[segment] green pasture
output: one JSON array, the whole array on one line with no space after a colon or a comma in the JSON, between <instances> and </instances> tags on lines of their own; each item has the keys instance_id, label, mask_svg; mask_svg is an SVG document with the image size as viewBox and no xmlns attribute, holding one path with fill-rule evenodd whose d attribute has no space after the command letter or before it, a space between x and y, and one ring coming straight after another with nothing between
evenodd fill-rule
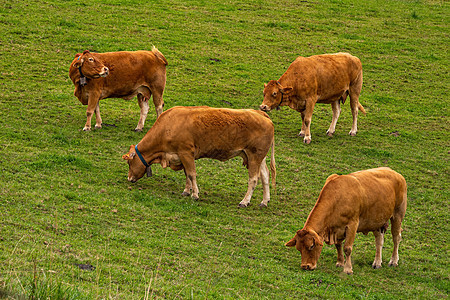
<instances>
[{"instance_id":1,"label":"green pasture","mask_svg":"<svg viewBox=\"0 0 450 300\"><path fill-rule=\"evenodd\" d=\"M450 154L449 91L450 6L448 1L398 1L392 0L344 1L266 1L262 0L228 1L46 0L1 0L0 8L0 298L17 299L342 299L447 299L449 295L449 158ZM275 125L275 154L277 166L277 190L271 190L271 201L265 210L257 207L262 198L261 184L257 186L250 207L237 208L247 189L247 172L239 157L224 163L211 160L197 160L200 200L181 196L184 186L184 173L154 166L153 177L132 184L127 181L128 165L120 157L144 136L157 117L152 106L143 133L133 132L140 116L137 100L107 99L99 103L105 127L89 132L82 131L86 118L86 109L74 96L68 70L74 55L86 49L97 52L150 49L154 44L168 59L165 109L179 105L203 105L234 108L258 108L262 101L263 84L282 75L295 57L344 51L359 57L363 64L364 80L360 101L368 115L359 115L357 137L350 137L351 117L349 103L344 103L334 138L326 135L332 114L330 105L316 105L311 124L312 143L305 146L297 135L301 127L300 114L286 107L269 113ZM398 268L387 267L392 249L390 230L386 233L382 269L371 269L375 253L373 234L357 236L352 255L354 275L348 276L335 266L336 255L334 246L324 246L316 271L300 270L300 252L283 246L304 223L317 198L326 178L333 173L341 174L386 165L403 174L408 184L408 206L403 228Z\"/></svg>"}]
</instances>

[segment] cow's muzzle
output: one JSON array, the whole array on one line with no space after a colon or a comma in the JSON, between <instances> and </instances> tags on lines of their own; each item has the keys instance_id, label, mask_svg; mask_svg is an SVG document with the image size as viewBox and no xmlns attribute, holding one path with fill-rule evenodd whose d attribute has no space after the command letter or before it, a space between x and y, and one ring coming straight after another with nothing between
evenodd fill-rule
<instances>
[{"instance_id":1,"label":"cow's muzzle","mask_svg":"<svg viewBox=\"0 0 450 300\"><path fill-rule=\"evenodd\" d=\"M101 72L99 74L100 77L105 77L109 75L109 68L107 67L103 67Z\"/></svg>"},{"instance_id":2,"label":"cow's muzzle","mask_svg":"<svg viewBox=\"0 0 450 300\"><path fill-rule=\"evenodd\" d=\"M259 108L261 108L259 109L265 112L267 112L271 110L269 106L262 104L262 106L261 104Z\"/></svg>"}]
</instances>

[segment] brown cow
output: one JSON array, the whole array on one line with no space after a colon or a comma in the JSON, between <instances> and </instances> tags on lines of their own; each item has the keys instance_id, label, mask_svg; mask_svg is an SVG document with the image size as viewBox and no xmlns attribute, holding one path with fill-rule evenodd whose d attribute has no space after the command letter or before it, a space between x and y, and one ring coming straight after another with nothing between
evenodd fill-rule
<instances>
[{"instance_id":1,"label":"brown cow","mask_svg":"<svg viewBox=\"0 0 450 300\"><path fill-rule=\"evenodd\" d=\"M99 100L107 98L121 98L129 100L137 96L138 102L141 109L139 122L135 130L142 131L148 113L149 107L148 101L153 93L153 101L156 109L157 117L162 113L164 104L163 96L166 80L166 69L167 61L161 52L154 47L151 51L137 51L133 52L127 51L103 53L92 53L87 50L80 54L78 53L71 64L69 71L69 75L75 86L74 94L83 105L87 105L87 121L83 129L86 131L91 129L91 121L92 115L95 111L96 117L96 121L95 128L102 128L102 123L99 108Z\"/></svg>"},{"instance_id":2,"label":"brown cow","mask_svg":"<svg viewBox=\"0 0 450 300\"><path fill-rule=\"evenodd\" d=\"M234 157L239 156L243 158L243 163L249 170L248 192L238 206L245 207L249 204L255 187L260 177L263 187L263 199L260 205L266 207L270 199L269 182L269 172L266 163L266 156L271 146L272 148L270 166L273 186L275 187L275 178L276 174L274 154L274 126L268 115L260 111L248 109L239 109L213 108L204 106L200 107L175 107L168 110L160 116L138 145L131 145L128 153L123 155L123 159L127 160L129 165L128 181L135 182L147 172L147 176L151 176L151 164L159 163L164 169L168 166L174 170L184 169L186 176L186 185L182 195L187 196L192 192L192 197L197 200L199 192L196 181L195 159L210 158L225 161Z\"/></svg>"},{"instance_id":3,"label":"brown cow","mask_svg":"<svg viewBox=\"0 0 450 300\"><path fill-rule=\"evenodd\" d=\"M267 84L264 85L264 98L263 102L260 106L260 110L267 111L286 105L295 110L301 113L302 121L302 126L299 136L304 136L304 142L308 144L311 142L310 126L313 110L316 103L322 103L331 104L333 112L333 118L327 133L331 137L335 131L335 127L341 110L340 106L340 102L344 103L348 95L350 95L350 102L353 118L352 130L348 133L353 136L357 134L357 122L358 108L365 114L364 108L359 102L359 98L362 86L363 79L361 62L358 58L347 53L331 54L317 55L309 57L298 57L289 67L286 72L282 75L278 81L272 80Z\"/></svg>"},{"instance_id":4,"label":"brown cow","mask_svg":"<svg viewBox=\"0 0 450 300\"><path fill-rule=\"evenodd\" d=\"M398 249L401 238L401 223L405 215L407 203L407 185L403 176L389 168L377 168L339 176L335 174L328 177L316 203L305 224L285 246L291 247L295 246L301 253L301 268L308 270L315 270L323 245L324 240L329 245L335 244L337 251L337 266L344 267L344 273L352 274L351 252L357 231L366 234L371 231L374 233L376 244L376 252L375 259L372 265L373 268L380 268L382 261L381 253L384 240L384 234L388 226L389 218L392 226L391 230L393 238L394 247L389 266L398 266ZM345 238L344 250L346 257L345 265L342 245Z\"/></svg>"}]
</instances>

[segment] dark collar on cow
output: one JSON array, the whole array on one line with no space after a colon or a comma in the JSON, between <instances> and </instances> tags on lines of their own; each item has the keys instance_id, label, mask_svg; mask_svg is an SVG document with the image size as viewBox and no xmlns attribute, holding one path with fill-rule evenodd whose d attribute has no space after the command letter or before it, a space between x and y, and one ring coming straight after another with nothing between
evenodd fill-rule
<instances>
[{"instance_id":1,"label":"dark collar on cow","mask_svg":"<svg viewBox=\"0 0 450 300\"><path fill-rule=\"evenodd\" d=\"M81 66L79 67L78 68L80 76L80 80L79 83L81 87L82 85L82 87L86 85L87 83L86 77L84 75L81 70Z\"/></svg>"},{"instance_id":2,"label":"dark collar on cow","mask_svg":"<svg viewBox=\"0 0 450 300\"><path fill-rule=\"evenodd\" d=\"M148 169L149 165L145 160L142 155L139 151L138 149L138 145L136 145L135 148L136 153L141 161L144 165L144 167L145 165Z\"/></svg>"},{"instance_id":3,"label":"dark collar on cow","mask_svg":"<svg viewBox=\"0 0 450 300\"><path fill-rule=\"evenodd\" d=\"M152 175L152 171L151 167L145 160L142 155L139 151L138 149L138 145L135 146L135 151L139 158L146 168L147 176L147 177L151 177Z\"/></svg>"}]
</instances>

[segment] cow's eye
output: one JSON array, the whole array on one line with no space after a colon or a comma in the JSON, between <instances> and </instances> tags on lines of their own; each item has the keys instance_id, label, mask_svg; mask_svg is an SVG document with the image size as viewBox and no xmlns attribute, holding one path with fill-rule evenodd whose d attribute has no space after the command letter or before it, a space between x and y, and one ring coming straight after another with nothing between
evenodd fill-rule
<instances>
[{"instance_id":1,"label":"cow's eye","mask_svg":"<svg viewBox=\"0 0 450 300\"><path fill-rule=\"evenodd\" d=\"M94 59L93 58L89 58L90 63L91 62L94 62Z\"/></svg>"},{"instance_id":2,"label":"cow's eye","mask_svg":"<svg viewBox=\"0 0 450 300\"><path fill-rule=\"evenodd\" d=\"M274 98L275 96L276 98L277 92L273 92L272 95Z\"/></svg>"}]
</instances>

